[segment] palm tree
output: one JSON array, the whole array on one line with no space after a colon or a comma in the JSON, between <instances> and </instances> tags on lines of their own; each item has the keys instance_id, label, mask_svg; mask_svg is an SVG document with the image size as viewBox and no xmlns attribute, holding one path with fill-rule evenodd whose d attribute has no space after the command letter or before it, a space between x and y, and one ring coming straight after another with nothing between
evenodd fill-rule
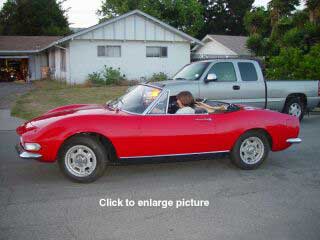
<instances>
[{"instance_id":1,"label":"palm tree","mask_svg":"<svg viewBox=\"0 0 320 240\"><path fill-rule=\"evenodd\" d=\"M268 5L268 8L270 12L271 21L272 31L274 31L277 25L277 24L281 18L287 16L291 15L292 11L296 9L296 5L297 7L300 3L300 0L271 0ZM314 0L316 1L318 0Z\"/></svg>"},{"instance_id":2,"label":"palm tree","mask_svg":"<svg viewBox=\"0 0 320 240\"><path fill-rule=\"evenodd\" d=\"M320 1L318 0L306 0L306 2L307 8L309 12L309 16L310 22L315 23L319 22L320 16Z\"/></svg>"}]
</instances>

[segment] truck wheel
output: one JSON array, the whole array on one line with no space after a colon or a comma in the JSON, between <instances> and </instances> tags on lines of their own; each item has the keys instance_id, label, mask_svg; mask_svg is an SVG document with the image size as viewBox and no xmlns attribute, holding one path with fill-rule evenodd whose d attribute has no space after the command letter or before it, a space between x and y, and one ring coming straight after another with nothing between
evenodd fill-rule
<instances>
[{"instance_id":1,"label":"truck wheel","mask_svg":"<svg viewBox=\"0 0 320 240\"><path fill-rule=\"evenodd\" d=\"M303 119L305 110L305 107L303 103L299 98L295 97L296 98L292 98L289 100L288 101L285 106L284 113L286 113L290 115L295 116L301 121Z\"/></svg>"},{"instance_id":2,"label":"truck wheel","mask_svg":"<svg viewBox=\"0 0 320 240\"><path fill-rule=\"evenodd\" d=\"M64 144L59 152L58 161L60 168L66 177L76 182L85 183L93 182L101 176L106 168L108 157L105 148L102 144L93 137L89 136L77 136L72 138L65 143Z\"/></svg>"},{"instance_id":3,"label":"truck wheel","mask_svg":"<svg viewBox=\"0 0 320 240\"><path fill-rule=\"evenodd\" d=\"M233 148L231 152L231 159L234 164L238 167L245 170L251 170L256 168L262 164L267 157L270 150L269 142L264 134L258 131L250 131L240 136Z\"/></svg>"}]
</instances>

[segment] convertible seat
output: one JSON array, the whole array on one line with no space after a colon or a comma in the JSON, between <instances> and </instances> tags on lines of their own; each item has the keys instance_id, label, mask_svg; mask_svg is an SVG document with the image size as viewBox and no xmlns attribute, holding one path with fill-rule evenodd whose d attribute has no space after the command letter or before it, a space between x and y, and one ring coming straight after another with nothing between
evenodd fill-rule
<instances>
[{"instance_id":1,"label":"convertible seat","mask_svg":"<svg viewBox=\"0 0 320 240\"><path fill-rule=\"evenodd\" d=\"M196 102L195 107L196 105L196 110L197 108L202 109L206 111L205 113L213 113L217 111L224 111L227 109L223 106L211 106L205 103L201 102Z\"/></svg>"},{"instance_id":2,"label":"convertible seat","mask_svg":"<svg viewBox=\"0 0 320 240\"><path fill-rule=\"evenodd\" d=\"M205 114L209 112L206 110L206 109L198 107L196 107L195 110L195 114Z\"/></svg>"}]
</instances>

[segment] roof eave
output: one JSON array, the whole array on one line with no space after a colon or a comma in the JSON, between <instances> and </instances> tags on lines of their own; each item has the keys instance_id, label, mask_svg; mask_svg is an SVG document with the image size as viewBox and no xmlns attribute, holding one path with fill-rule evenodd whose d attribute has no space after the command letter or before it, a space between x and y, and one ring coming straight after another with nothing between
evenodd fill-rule
<instances>
[{"instance_id":1,"label":"roof eave","mask_svg":"<svg viewBox=\"0 0 320 240\"><path fill-rule=\"evenodd\" d=\"M17 54L21 53L25 54L30 53L37 53L42 51L42 49L38 50L0 50L0 54L12 53Z\"/></svg>"}]
</instances>

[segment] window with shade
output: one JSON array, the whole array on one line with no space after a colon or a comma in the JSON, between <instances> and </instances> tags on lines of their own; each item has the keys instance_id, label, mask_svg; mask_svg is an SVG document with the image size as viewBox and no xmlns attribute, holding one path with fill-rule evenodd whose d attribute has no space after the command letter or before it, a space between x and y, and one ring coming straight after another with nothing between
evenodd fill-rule
<instances>
[{"instance_id":1,"label":"window with shade","mask_svg":"<svg viewBox=\"0 0 320 240\"><path fill-rule=\"evenodd\" d=\"M97 49L97 53L98 57L121 57L121 46L116 46L109 45L105 46L98 46Z\"/></svg>"},{"instance_id":2,"label":"window with shade","mask_svg":"<svg viewBox=\"0 0 320 240\"><path fill-rule=\"evenodd\" d=\"M146 57L150 57L165 58L168 56L168 52L167 47L161 47L147 46L146 49Z\"/></svg>"}]
</instances>

